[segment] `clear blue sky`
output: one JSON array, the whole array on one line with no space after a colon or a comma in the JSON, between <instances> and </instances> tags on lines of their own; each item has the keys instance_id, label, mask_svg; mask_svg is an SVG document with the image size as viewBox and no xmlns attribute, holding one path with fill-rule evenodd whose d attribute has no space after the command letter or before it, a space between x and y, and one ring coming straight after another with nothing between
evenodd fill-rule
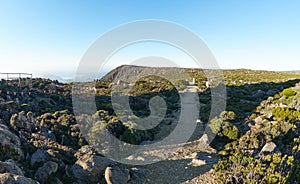
<instances>
[{"instance_id":1,"label":"clear blue sky","mask_svg":"<svg viewBox=\"0 0 300 184\"><path fill-rule=\"evenodd\" d=\"M243 68L277 70L300 70L300 0L289 0L285 1L279 0L254 0L250 1L232 0L215 1L201 0L186 1L182 0L106 0L88 1L68 0L0 0L0 55L1 65L0 72L16 72L21 71L37 73L46 72L53 74L64 75L74 72L82 56L90 45L102 34L114 27L127 22L143 19L161 19L176 22L190 29L202 38L214 54L221 68Z\"/></svg>"}]
</instances>

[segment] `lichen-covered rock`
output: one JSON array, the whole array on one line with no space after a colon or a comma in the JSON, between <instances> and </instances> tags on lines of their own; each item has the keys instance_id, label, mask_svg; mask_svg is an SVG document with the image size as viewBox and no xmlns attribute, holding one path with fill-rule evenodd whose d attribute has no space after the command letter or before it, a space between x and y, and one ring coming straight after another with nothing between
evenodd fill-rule
<instances>
[{"instance_id":1,"label":"lichen-covered rock","mask_svg":"<svg viewBox=\"0 0 300 184\"><path fill-rule=\"evenodd\" d=\"M200 139L203 143L208 144L210 143L209 139L207 134L204 134Z\"/></svg>"},{"instance_id":2,"label":"lichen-covered rock","mask_svg":"<svg viewBox=\"0 0 300 184\"><path fill-rule=\"evenodd\" d=\"M263 120L262 117L258 116L260 117L255 118L255 120L254 120L256 124L261 124Z\"/></svg>"},{"instance_id":3,"label":"lichen-covered rock","mask_svg":"<svg viewBox=\"0 0 300 184\"><path fill-rule=\"evenodd\" d=\"M35 123L33 122L34 120L30 114L30 112L27 116L24 111L22 111L17 114L12 115L11 120L10 118L10 123L13 128L17 130L23 129L27 131L33 131L33 130L35 127Z\"/></svg>"},{"instance_id":4,"label":"lichen-covered rock","mask_svg":"<svg viewBox=\"0 0 300 184\"><path fill-rule=\"evenodd\" d=\"M273 152L277 151L277 145L273 142L269 142L265 144L260 153L275 153Z\"/></svg>"}]
</instances>

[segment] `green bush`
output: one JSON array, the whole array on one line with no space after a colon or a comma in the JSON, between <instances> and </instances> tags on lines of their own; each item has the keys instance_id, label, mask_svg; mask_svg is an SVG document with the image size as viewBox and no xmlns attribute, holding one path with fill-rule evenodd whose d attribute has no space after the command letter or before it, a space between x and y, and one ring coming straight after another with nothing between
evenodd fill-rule
<instances>
[{"instance_id":1,"label":"green bush","mask_svg":"<svg viewBox=\"0 0 300 184\"><path fill-rule=\"evenodd\" d=\"M272 184L281 183L286 183L289 177L289 173L287 168L291 169L292 163L293 158L286 155L282 155L281 153L270 155L264 160L254 158L250 156L240 153L235 154L228 157L230 158L220 161L218 164L214 165L214 169L219 180L223 183L268 183Z\"/></svg>"},{"instance_id":2,"label":"green bush","mask_svg":"<svg viewBox=\"0 0 300 184\"><path fill-rule=\"evenodd\" d=\"M286 89L281 92L281 96L288 96L286 97L294 96L298 93L297 92L289 88L290 89Z\"/></svg>"},{"instance_id":3,"label":"green bush","mask_svg":"<svg viewBox=\"0 0 300 184\"><path fill-rule=\"evenodd\" d=\"M223 111L220 116L224 119L222 120L234 120L236 118L236 114L232 111Z\"/></svg>"},{"instance_id":4,"label":"green bush","mask_svg":"<svg viewBox=\"0 0 300 184\"><path fill-rule=\"evenodd\" d=\"M189 86L189 82L185 80L183 80L177 79L179 80L175 80L174 85L180 88L181 89L185 89L188 84Z\"/></svg>"},{"instance_id":5,"label":"green bush","mask_svg":"<svg viewBox=\"0 0 300 184\"><path fill-rule=\"evenodd\" d=\"M218 134L219 133L221 129L221 124L224 122L220 119L214 119L208 124L210 125L208 125L214 134Z\"/></svg>"},{"instance_id":6,"label":"green bush","mask_svg":"<svg viewBox=\"0 0 300 184\"><path fill-rule=\"evenodd\" d=\"M292 122L300 120L300 112L298 111L287 108L281 107L277 107L272 110L273 115L279 120L290 121Z\"/></svg>"},{"instance_id":7,"label":"green bush","mask_svg":"<svg viewBox=\"0 0 300 184\"><path fill-rule=\"evenodd\" d=\"M228 137L229 139L234 140L238 139L239 133L238 128L235 126L232 125L230 126L223 131L224 132L224 136Z\"/></svg>"},{"instance_id":8,"label":"green bush","mask_svg":"<svg viewBox=\"0 0 300 184\"><path fill-rule=\"evenodd\" d=\"M239 131L237 127L230 122L224 121L220 118L219 118L211 121L209 125L208 125L214 134L217 134L217 136L222 137L226 137L231 140L235 140L238 139L239 135Z\"/></svg>"}]
</instances>

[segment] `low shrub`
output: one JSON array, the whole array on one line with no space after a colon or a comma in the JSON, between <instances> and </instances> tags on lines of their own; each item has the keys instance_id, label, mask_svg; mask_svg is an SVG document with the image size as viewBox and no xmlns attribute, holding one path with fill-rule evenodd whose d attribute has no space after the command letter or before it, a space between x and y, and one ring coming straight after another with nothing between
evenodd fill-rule
<instances>
[{"instance_id":1,"label":"low shrub","mask_svg":"<svg viewBox=\"0 0 300 184\"><path fill-rule=\"evenodd\" d=\"M277 107L272 110L273 115L277 118L275 119L281 120L294 122L300 120L300 112L298 111L283 107Z\"/></svg>"},{"instance_id":2,"label":"low shrub","mask_svg":"<svg viewBox=\"0 0 300 184\"><path fill-rule=\"evenodd\" d=\"M288 96L286 97L294 96L298 93L297 92L289 88L287 89L286 89L281 92L281 96Z\"/></svg>"}]
</instances>

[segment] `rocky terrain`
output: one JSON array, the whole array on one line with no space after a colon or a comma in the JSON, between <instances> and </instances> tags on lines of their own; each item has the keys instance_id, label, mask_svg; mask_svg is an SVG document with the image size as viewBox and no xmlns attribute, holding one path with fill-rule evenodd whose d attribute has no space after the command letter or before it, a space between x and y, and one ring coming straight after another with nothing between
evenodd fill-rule
<instances>
[{"instance_id":1,"label":"rocky terrain","mask_svg":"<svg viewBox=\"0 0 300 184\"><path fill-rule=\"evenodd\" d=\"M300 183L300 123L300 75L294 74L245 70L224 70L224 84L217 84L226 86L227 105L225 110L213 119L209 119L211 100L211 88L216 86L206 86L207 79L202 70L173 68L173 73L187 73L190 78L175 78L175 83L154 76L158 69L132 66L121 66L111 72L101 80L90 82L95 84L95 91L87 87L78 94L72 92L73 83L64 84L46 79L33 79L28 85L20 86L12 81L2 80L0 84L0 183L14 183L19 184L34 183L49 184L70 183L74 184L95 183L121 184L126 183L280 183ZM190 88L191 78L195 79L195 92L199 97L201 108L194 133L187 143L183 144L164 160L152 164L136 166L121 164L107 158L93 146L93 141L97 142L103 130L107 130L118 139L128 143L137 145L150 144L163 139L169 135L177 125L180 112L180 94L185 92L185 88ZM161 96L166 102L167 108L165 117L159 125L149 130L136 130L134 120L130 117L123 118L121 122L111 106L111 95L115 85L121 85L122 89L130 88L128 95L131 107L135 115L142 118L150 115L149 100L156 95ZM72 95L85 95L94 93L98 111L91 114L74 115L72 105ZM153 74L137 81L133 84L127 83L125 79L116 81L117 76L126 76L127 73ZM167 147L160 147L143 154L159 157L165 157ZM205 132L206 127L217 136L211 143ZM83 128L77 120L84 120L88 122ZM167 145L170 147L179 145Z\"/></svg>"}]
</instances>

